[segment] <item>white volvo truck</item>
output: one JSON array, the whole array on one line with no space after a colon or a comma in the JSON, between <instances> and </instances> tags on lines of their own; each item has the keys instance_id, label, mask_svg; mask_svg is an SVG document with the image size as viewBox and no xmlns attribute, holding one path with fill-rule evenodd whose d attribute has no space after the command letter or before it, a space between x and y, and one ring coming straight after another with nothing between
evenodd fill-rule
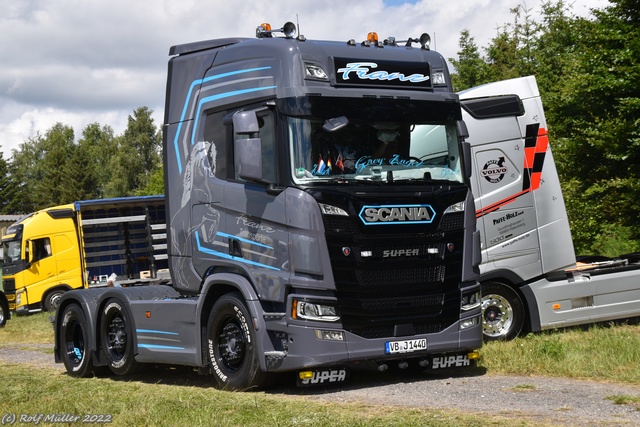
<instances>
[{"instance_id":1,"label":"white volvo truck","mask_svg":"<svg viewBox=\"0 0 640 427\"><path fill-rule=\"evenodd\" d=\"M640 253L623 255L618 258L590 263L577 263L560 183L547 134L547 125L536 80L531 76L484 85L460 93L464 120L467 124L473 159L472 191L475 197L478 226L482 239L481 281L483 296L483 329L485 340L514 338L524 331L536 331L640 316Z\"/></svg>"}]
</instances>

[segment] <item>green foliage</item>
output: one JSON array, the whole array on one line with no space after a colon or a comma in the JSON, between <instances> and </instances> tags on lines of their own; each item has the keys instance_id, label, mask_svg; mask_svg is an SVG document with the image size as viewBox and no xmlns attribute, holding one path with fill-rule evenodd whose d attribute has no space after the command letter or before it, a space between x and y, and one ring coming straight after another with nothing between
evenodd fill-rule
<instances>
[{"instance_id":1,"label":"green foliage","mask_svg":"<svg viewBox=\"0 0 640 427\"><path fill-rule=\"evenodd\" d=\"M136 195L142 196L147 195L153 195L164 194L164 171L163 166L160 162L159 164L155 166L150 175L147 184L144 188L137 191Z\"/></svg>"},{"instance_id":2,"label":"green foliage","mask_svg":"<svg viewBox=\"0 0 640 427\"><path fill-rule=\"evenodd\" d=\"M161 162L161 146L162 140L161 133L157 130L151 117L152 111L145 107L141 107L134 111L133 116L129 116L127 128L122 136L116 138L115 142L116 150L115 154L109 161L110 179L105 189L105 197L117 197L133 195L144 190L149 184L152 174Z\"/></svg>"},{"instance_id":3,"label":"green foliage","mask_svg":"<svg viewBox=\"0 0 640 427\"><path fill-rule=\"evenodd\" d=\"M456 73L452 75L452 79L454 90L458 91L486 83L490 81L488 74L489 65L484 60L481 56L474 38L470 36L470 30L466 29L461 32L459 41L460 49L458 52L458 59L452 58L448 58L456 69Z\"/></svg>"},{"instance_id":4,"label":"green foliage","mask_svg":"<svg viewBox=\"0 0 640 427\"><path fill-rule=\"evenodd\" d=\"M12 178L9 172L9 165L2 155L4 154L0 152L0 214L11 214L10 206L11 200L13 200L15 196L15 187L13 183Z\"/></svg>"},{"instance_id":5,"label":"green foliage","mask_svg":"<svg viewBox=\"0 0 640 427\"><path fill-rule=\"evenodd\" d=\"M94 123L87 126L82 133L82 137L78 143L79 147L84 147L89 159L85 165L85 169L95 180L95 187L93 190L93 196L87 198L103 198L105 194L105 188L107 187L111 177L110 171L108 166L111 160L115 155L117 150L113 129L109 126L100 127L99 123Z\"/></svg>"}]
</instances>

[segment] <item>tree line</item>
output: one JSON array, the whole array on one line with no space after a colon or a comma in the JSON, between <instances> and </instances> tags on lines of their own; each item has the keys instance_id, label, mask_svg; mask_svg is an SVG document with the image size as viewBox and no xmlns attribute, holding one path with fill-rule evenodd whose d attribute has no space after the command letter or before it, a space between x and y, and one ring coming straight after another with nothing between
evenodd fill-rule
<instances>
[{"instance_id":1,"label":"tree line","mask_svg":"<svg viewBox=\"0 0 640 427\"><path fill-rule=\"evenodd\" d=\"M12 157L7 161L0 155L0 214L18 214L29 213L47 207L83 200L140 195L163 194L162 137L151 116L153 111L146 107L140 107L129 116L127 126L122 135L116 136L110 126L93 123L85 127L77 140L73 128L58 122L43 134L39 133L20 144L17 149L12 150Z\"/></svg>"},{"instance_id":2,"label":"tree line","mask_svg":"<svg viewBox=\"0 0 640 427\"><path fill-rule=\"evenodd\" d=\"M455 68L451 78L457 91L489 82L530 75L536 75L545 108L551 144L560 175L576 250L579 254L597 254L611 256L640 250L640 104L640 0L611 0L606 7L594 10L589 18L579 17L572 13L572 6L562 0L552 0L541 5L540 18L534 19L524 3L510 10L513 20L496 29L496 34L484 48L477 45L471 33L465 29L460 33L458 57L448 59ZM0 158L0 213L10 214L31 212L45 207L88 199L164 193L161 156L161 133L155 125L148 107L140 107L129 116L127 128L122 135L115 136L112 128L95 123L88 125L77 139L71 127L58 123L44 133L28 139L13 151L10 159Z\"/></svg>"}]
</instances>

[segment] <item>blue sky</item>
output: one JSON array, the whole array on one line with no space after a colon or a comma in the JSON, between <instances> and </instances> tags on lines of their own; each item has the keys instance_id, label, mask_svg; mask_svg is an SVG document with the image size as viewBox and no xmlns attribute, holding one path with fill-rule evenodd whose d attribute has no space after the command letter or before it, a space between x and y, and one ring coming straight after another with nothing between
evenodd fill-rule
<instances>
[{"instance_id":1,"label":"blue sky","mask_svg":"<svg viewBox=\"0 0 640 427\"><path fill-rule=\"evenodd\" d=\"M308 1L272 0L268 1L242 0L231 3L221 0L108 0L0 0L2 11L0 15L0 58L0 152L9 160L12 151L27 139L44 133L58 122L73 127L77 138L89 123L111 126L117 135L126 129L127 118L137 107L146 106L153 110L155 125L162 125L166 72L169 47L176 44L206 39L241 36L254 37L256 25L268 21L276 28L288 21L299 22L302 32L308 39L365 40L367 32L374 31L381 37L393 36L399 39L416 38L426 31L433 38L432 47L440 51L446 58L457 57L459 35L466 27L479 45L485 47L498 28L514 20L509 10L521 4L537 14L542 0L466 0L462 2L447 0L363 0L356 2L341 0ZM582 0L573 6L573 13L587 16L589 7L604 7L608 0Z\"/></svg>"}]
</instances>

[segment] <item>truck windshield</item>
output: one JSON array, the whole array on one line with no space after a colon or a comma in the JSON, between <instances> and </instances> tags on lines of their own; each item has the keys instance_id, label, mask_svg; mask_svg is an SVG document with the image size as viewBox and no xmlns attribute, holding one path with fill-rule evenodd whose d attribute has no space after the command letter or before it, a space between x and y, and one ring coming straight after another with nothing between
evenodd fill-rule
<instances>
[{"instance_id":1,"label":"truck windshield","mask_svg":"<svg viewBox=\"0 0 640 427\"><path fill-rule=\"evenodd\" d=\"M458 139L455 123L417 123L350 120L346 117L338 117L327 120L311 118L287 117L291 151L291 172L294 182L298 184L323 183L329 182L339 184L379 182L402 185L409 182L442 181L449 183L463 183L463 177L461 172Z\"/></svg>"},{"instance_id":2,"label":"truck windshield","mask_svg":"<svg viewBox=\"0 0 640 427\"><path fill-rule=\"evenodd\" d=\"M13 240L9 241L2 241L3 258L3 262L5 266L12 265L21 259L21 240Z\"/></svg>"}]
</instances>

